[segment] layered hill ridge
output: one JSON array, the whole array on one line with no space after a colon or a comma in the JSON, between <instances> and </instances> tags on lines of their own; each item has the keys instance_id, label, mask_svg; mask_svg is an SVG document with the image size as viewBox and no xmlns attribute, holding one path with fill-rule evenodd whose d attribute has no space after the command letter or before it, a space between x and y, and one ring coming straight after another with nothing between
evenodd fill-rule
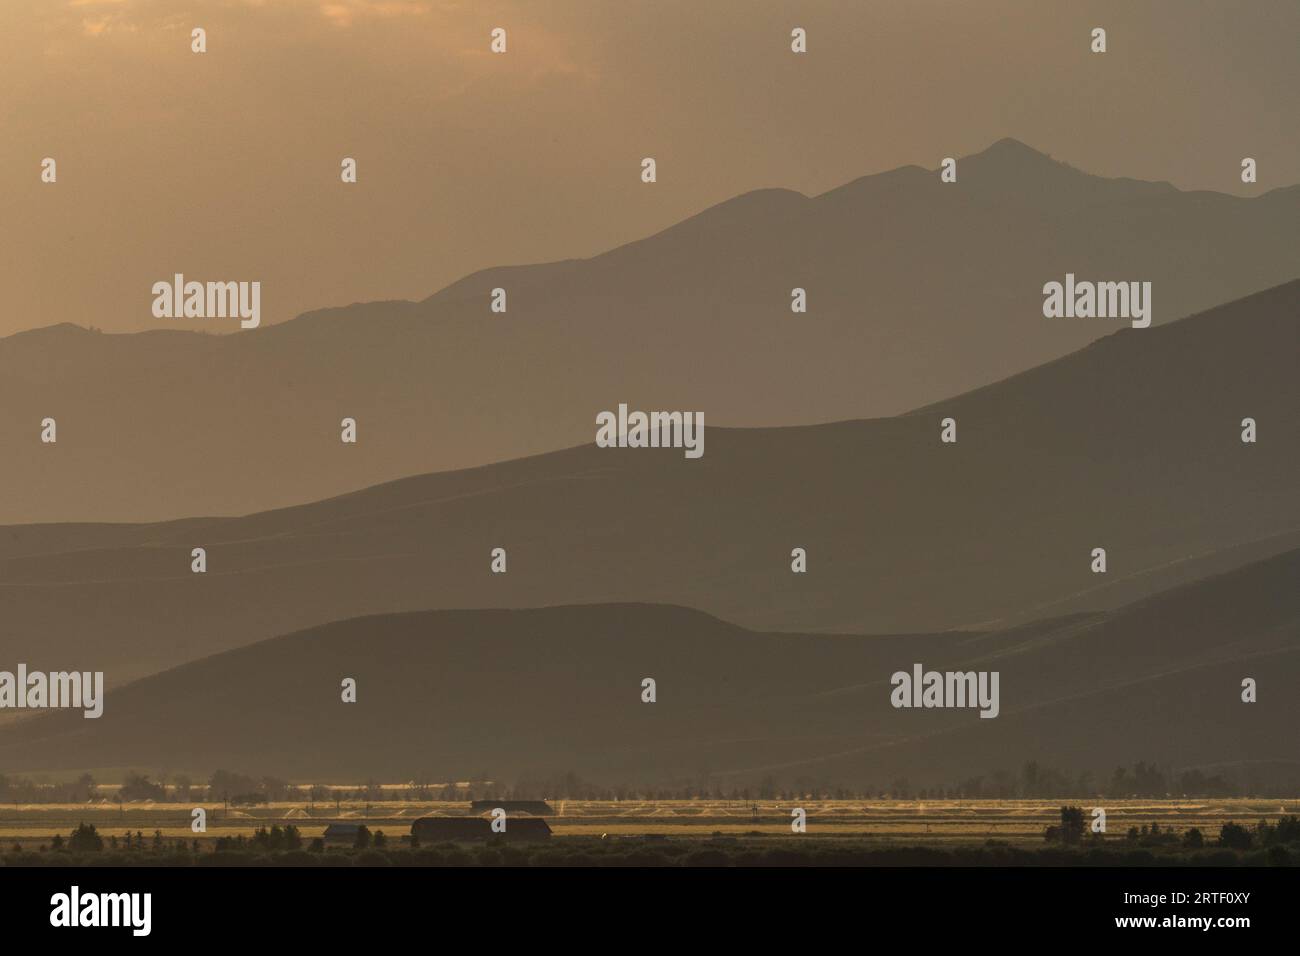
<instances>
[{"instance_id":1,"label":"layered hill ridge","mask_svg":"<svg viewBox=\"0 0 1300 956\"><path fill-rule=\"evenodd\" d=\"M1164 326L1117 331L1071 356L910 415L805 427L706 430L704 457L688 461L680 450L580 447L480 468L414 477L307 505L233 518L196 518L150 525L31 525L0 528L0 589L5 647L11 657L45 669L104 669L111 685L281 633L361 615L452 607L502 608L637 601L694 607L753 630L881 633L998 627L1075 612L1116 608L1171 587L1300 546L1300 381L1295 374L1300 282L1293 282ZM206 548L208 573L191 574L191 549ZM791 550L807 549L808 573L791 574ZM490 573L490 551L507 550L508 573ZM940 442L940 420L956 419L957 443ZM1258 442L1241 442L1241 420L1257 421ZM1107 551L1107 573L1091 572L1094 548Z\"/></svg>"},{"instance_id":2,"label":"layered hill ridge","mask_svg":"<svg viewBox=\"0 0 1300 956\"><path fill-rule=\"evenodd\" d=\"M517 610L450 610L376 616L332 623L198 661L113 691L98 721L70 713L48 715L0 730L0 765L21 770L73 771L88 768L161 768L205 772L221 767L300 780L439 779L483 775L505 782L572 771L606 784L684 782L747 785L769 776L824 784L886 787L902 775L918 786L946 785L1030 760L1105 780L1114 767L1145 759L1171 768L1230 767L1246 782L1262 767L1300 783L1294 736L1300 702L1293 690L1300 675L1300 551L1292 551L1104 613L1082 614L994 632L883 636L760 633L685 608L632 604ZM999 672L998 717L984 720L975 709L895 709L890 703L892 673L925 670ZM1241 680L1258 680L1258 703L1241 702ZM356 680L356 703L339 700L344 677ZM642 679L656 680L656 703L641 701Z\"/></svg>"},{"instance_id":3,"label":"layered hill ridge","mask_svg":"<svg viewBox=\"0 0 1300 956\"><path fill-rule=\"evenodd\" d=\"M193 514L240 514L315 500L409 475L507 460L589 440L593 415L614 405L701 410L714 425L767 427L893 415L994 382L1077 349L1117 328L1122 320L1050 320L1042 317L1042 285L1073 272L1083 280L1150 281L1157 324L1296 278L1295 248L1300 247L1300 189L1282 189L1251 199L1088 175L1010 139L959 160L957 183L942 183L936 171L907 167L858 179L817 197L772 188L733 198L655 235L587 259L484 270L417 302L375 302L316 312L276 325L221 336L172 331L103 336L61 326L0 339L0 522L154 520ZM58 421L58 445L40 443L40 422L50 416ZM358 446L341 445L340 421L358 421ZM807 290L808 313L790 312L793 288ZM494 288L507 290L507 313L488 311Z\"/></svg>"}]
</instances>

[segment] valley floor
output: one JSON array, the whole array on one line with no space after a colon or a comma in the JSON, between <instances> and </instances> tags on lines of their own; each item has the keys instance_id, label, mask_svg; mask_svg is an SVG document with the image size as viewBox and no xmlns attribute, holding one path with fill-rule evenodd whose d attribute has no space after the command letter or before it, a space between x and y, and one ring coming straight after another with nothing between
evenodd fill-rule
<instances>
[{"instance_id":1,"label":"valley floor","mask_svg":"<svg viewBox=\"0 0 1300 956\"><path fill-rule=\"evenodd\" d=\"M794 854L792 862L816 862L828 853L836 864L899 863L912 851L935 851L937 858L918 857L914 862L953 863L1045 863L1096 862L1122 865L1122 857L1142 850L1170 862L1184 862L1189 852L1230 852L1217 844L1222 826L1231 821L1251 831L1300 812L1300 799L1108 800L1094 799L959 801L848 800L844 801L552 801L554 814L545 818L554 834L544 847L519 843L441 845L441 850L410 845L410 823L423 816L470 816L467 802L390 801L325 804L288 803L227 808L220 804L196 804L206 811L206 832L192 832L192 805L171 803L8 805L0 809L0 853L8 865L39 862L80 823L92 824L104 841L103 858L75 862L200 862L208 855L246 857L245 863L283 849L353 859L360 853L348 841L322 840L330 823L364 824L371 834L383 833L382 846L367 851L418 863L479 863L478 855L503 853L536 862L573 853L622 859L629 855L645 864L682 862L688 854L709 851L723 864L732 857L758 863L763 854ZM1086 834L1080 847L1063 848L1045 839L1045 828L1059 824L1062 805L1080 806L1088 823L1096 806L1106 810L1106 834ZM253 836L261 828L289 826L297 829L294 846L258 844ZM807 833L791 833L792 809L806 810ZM1195 828L1204 846L1189 845L1186 834ZM1257 838L1252 847L1260 856L1265 848ZM1053 853L1073 853L1077 858L1057 859Z\"/></svg>"}]
</instances>

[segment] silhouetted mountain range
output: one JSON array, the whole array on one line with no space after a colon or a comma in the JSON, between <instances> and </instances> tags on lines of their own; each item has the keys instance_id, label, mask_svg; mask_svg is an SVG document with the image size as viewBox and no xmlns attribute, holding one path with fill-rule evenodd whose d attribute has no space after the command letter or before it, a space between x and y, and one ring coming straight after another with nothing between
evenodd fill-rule
<instances>
[{"instance_id":1,"label":"silhouetted mountain range","mask_svg":"<svg viewBox=\"0 0 1300 956\"><path fill-rule=\"evenodd\" d=\"M577 448L475 469L414 477L317 503L238 518L189 519L152 525L37 525L0 528L0 589L7 656L43 669L104 669L111 684L293 630L365 614L457 607L517 607L638 601L694 607L753 629L875 633L1001 626L1083 610L1103 610L1300 545L1300 378L1296 375L1300 282L1293 282L1172 324L1119 331L1064 359L916 413L893 418L775 429L707 429L704 457L687 461L680 449ZM1240 422L1247 415L1258 421L1258 443L1242 444ZM489 552L507 548L508 573L490 574ZM940 443L940 418L956 418L958 443ZM190 573L193 547L207 548L207 574ZM807 548L808 572L790 573L793 547ZM1091 573L1091 551L1106 548L1108 572Z\"/></svg>"},{"instance_id":2,"label":"silhouetted mountain range","mask_svg":"<svg viewBox=\"0 0 1300 956\"><path fill-rule=\"evenodd\" d=\"M522 775L569 771L606 783L749 783L762 777L884 787L901 774L917 785L945 784L1034 758L1050 766L1097 771L1103 780L1115 766L1145 759L1169 767L1263 763L1285 766L1300 781L1294 734L1300 702L1293 690L1300 671L1300 551L1292 551L1107 613L1083 614L990 633L884 636L756 633L677 606L615 605L522 610L440 611L370 617L334 623L204 659L121 688L108 697L103 718L89 722L76 713L49 714L0 730L0 765L22 771L133 767L207 772L220 767L310 780L489 777L509 784ZM917 663L934 670L998 670L1000 716L982 720L975 709L903 710L890 707L890 676ZM1243 677L1258 680L1258 703L1241 702ZM357 680L357 702L340 702L344 677ZM644 677L656 679L657 702L640 701Z\"/></svg>"},{"instance_id":3,"label":"silhouetted mountain range","mask_svg":"<svg viewBox=\"0 0 1300 956\"><path fill-rule=\"evenodd\" d=\"M1123 320L1043 318L1041 286L1072 271L1082 279L1150 281L1157 324L1295 278L1300 240L1300 186L1250 199L1085 174L1009 139L959 161L957 183L942 183L937 172L910 167L862 178L814 198L778 188L742 195L648 238L588 259L492 269L471 275L421 302L377 302L312 313L279 325L219 336L169 330L108 336L65 324L0 339L0 521L149 520L195 514L236 514L309 501L408 475L515 458L590 440L595 413L626 400L632 407L699 410L714 425L777 426L892 415L993 382L1063 355L1115 330ZM58 444L40 443L40 422L50 416L58 422ZM358 420L358 445L339 442L342 418ZM506 289L507 313L489 312L490 290ZM808 314L789 310L794 287L807 289ZM150 308L149 290L141 288L140 309Z\"/></svg>"}]
</instances>

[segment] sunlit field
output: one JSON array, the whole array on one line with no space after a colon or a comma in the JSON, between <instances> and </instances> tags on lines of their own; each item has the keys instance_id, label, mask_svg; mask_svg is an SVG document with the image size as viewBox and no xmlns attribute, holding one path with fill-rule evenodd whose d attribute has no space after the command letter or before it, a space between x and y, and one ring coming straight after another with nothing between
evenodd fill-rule
<instances>
[{"instance_id":1,"label":"sunlit field","mask_svg":"<svg viewBox=\"0 0 1300 956\"><path fill-rule=\"evenodd\" d=\"M1061 805L1081 806L1089 823L1095 806L1106 809L1106 837L1121 842L1130 828L1158 824L1160 830L1180 832L1197 827L1210 841L1228 820L1249 827L1300 812L1300 799L1120 800L1077 798L1061 800L967 801L646 801L551 801L555 814L546 818L557 840L579 837L661 837L677 840L791 835L792 810L800 806L807 812L807 838L847 838L883 846L981 844L991 839L1015 845L1042 845L1045 828L1059 822ZM223 836L250 836L260 827L295 825L305 842L322 835L328 823L363 823L372 831L383 831L396 846L409 835L411 822L422 816L470 816L469 802L404 801L320 803L280 803L250 807L225 807L219 803L176 804L147 802L76 804L11 804L0 806L0 850L38 848L83 822L93 824L105 838L141 833L151 840L159 832L164 840L207 843ZM206 811L206 832L191 830L192 810L197 806Z\"/></svg>"}]
</instances>

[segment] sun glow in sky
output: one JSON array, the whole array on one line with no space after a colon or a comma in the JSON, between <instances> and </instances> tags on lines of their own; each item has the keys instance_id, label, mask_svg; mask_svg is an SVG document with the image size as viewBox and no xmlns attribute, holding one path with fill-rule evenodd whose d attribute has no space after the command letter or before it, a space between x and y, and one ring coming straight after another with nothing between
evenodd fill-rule
<instances>
[{"instance_id":1,"label":"sun glow in sky","mask_svg":"<svg viewBox=\"0 0 1300 956\"><path fill-rule=\"evenodd\" d=\"M1180 187L1253 194L1300 181L1300 133L1282 114L1300 87L1300 4L1278 2L1238 7L1180 2L1071 4L1066 12L1031 0L803 4L613 0L224 0L69 0L0 6L0 267L6 292L0 334L65 321L115 330L151 328L149 286L160 274L234 275L263 281L268 324L313 308L379 298L422 298L470 271L492 265L590 255L655 231L746 190L777 185L815 194L865 174L912 163L931 168L1009 135L1094 173L1170 180ZM1110 52L1089 60L1088 31L1100 23L1109 31ZM1260 185L1242 185L1237 174L1243 154L1260 160ZM660 180L653 190L639 189L639 162L655 156ZM356 188L339 188L339 163L347 155L359 161ZM789 54L789 30L798 24L809 31L807 56ZM488 34L499 25L509 32L508 54L491 55ZM58 185L40 184L40 161L58 160ZM190 30L207 30L208 53L190 53Z\"/></svg>"}]
</instances>

